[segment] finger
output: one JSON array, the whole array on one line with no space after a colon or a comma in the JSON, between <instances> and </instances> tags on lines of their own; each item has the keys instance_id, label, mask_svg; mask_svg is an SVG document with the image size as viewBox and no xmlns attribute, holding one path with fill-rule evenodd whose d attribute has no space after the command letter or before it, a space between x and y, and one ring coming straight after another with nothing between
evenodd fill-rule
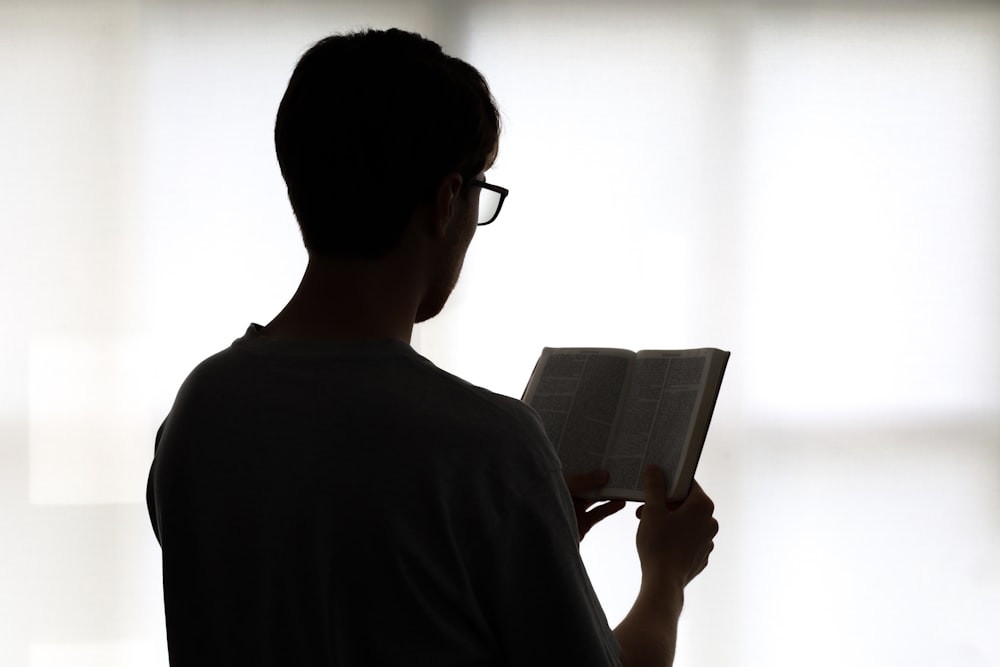
<instances>
[{"instance_id":1,"label":"finger","mask_svg":"<svg viewBox=\"0 0 1000 667\"><path fill-rule=\"evenodd\" d=\"M591 511L582 514L578 513L577 520L581 540L589 531L595 525L609 516L621 510L625 505L625 501L614 500L603 504Z\"/></svg>"},{"instance_id":2,"label":"finger","mask_svg":"<svg viewBox=\"0 0 1000 667\"><path fill-rule=\"evenodd\" d=\"M657 506L664 506L666 503L666 483L664 474L661 468L654 464L650 464L645 467L643 478L644 486L645 503Z\"/></svg>"},{"instance_id":3,"label":"finger","mask_svg":"<svg viewBox=\"0 0 1000 667\"><path fill-rule=\"evenodd\" d=\"M590 511L586 515L591 526L619 511L624 508L626 504L624 500L615 500L602 504Z\"/></svg>"},{"instance_id":4,"label":"finger","mask_svg":"<svg viewBox=\"0 0 1000 667\"><path fill-rule=\"evenodd\" d=\"M706 513L711 516L714 511L715 507L714 503L697 482L692 480L690 490L686 499L676 508L686 512L693 512Z\"/></svg>"},{"instance_id":5,"label":"finger","mask_svg":"<svg viewBox=\"0 0 1000 667\"><path fill-rule=\"evenodd\" d=\"M710 498L701 486L696 480L692 480L688 497L698 498L700 502L712 503Z\"/></svg>"},{"instance_id":6,"label":"finger","mask_svg":"<svg viewBox=\"0 0 1000 667\"><path fill-rule=\"evenodd\" d=\"M572 496L598 489L606 484L610 476L608 471L599 469L581 473L564 475L566 484Z\"/></svg>"}]
</instances>

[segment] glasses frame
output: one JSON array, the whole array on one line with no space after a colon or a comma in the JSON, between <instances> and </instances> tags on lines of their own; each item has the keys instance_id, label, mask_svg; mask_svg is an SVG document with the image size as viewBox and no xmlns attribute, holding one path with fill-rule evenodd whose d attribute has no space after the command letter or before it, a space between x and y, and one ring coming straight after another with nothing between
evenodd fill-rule
<instances>
[{"instance_id":1,"label":"glasses frame","mask_svg":"<svg viewBox=\"0 0 1000 667\"><path fill-rule=\"evenodd\" d=\"M471 184L479 187L499 194L500 198L495 211L492 217L486 221L482 222L477 222L477 226L485 226L490 224L496 220L499 215L505 200L510 191L506 188L492 184L480 179L472 179Z\"/></svg>"}]
</instances>

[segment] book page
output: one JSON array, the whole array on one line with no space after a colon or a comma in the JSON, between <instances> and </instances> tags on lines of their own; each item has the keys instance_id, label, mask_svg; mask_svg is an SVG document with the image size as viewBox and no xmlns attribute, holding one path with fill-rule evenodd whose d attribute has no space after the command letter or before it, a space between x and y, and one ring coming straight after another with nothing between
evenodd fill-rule
<instances>
[{"instance_id":1,"label":"book page","mask_svg":"<svg viewBox=\"0 0 1000 667\"><path fill-rule=\"evenodd\" d=\"M646 351L638 353L624 403L619 429L605 465L611 472L608 489L621 490L641 490L642 470L647 463L655 463L663 468L669 485L674 483L685 447L691 432L708 364L708 350L686 350L682 351Z\"/></svg>"},{"instance_id":2,"label":"book page","mask_svg":"<svg viewBox=\"0 0 1000 667\"><path fill-rule=\"evenodd\" d=\"M602 467L628 372L634 353L629 351L604 348L545 348L525 392L524 401L533 407L541 417L546 431L568 474L584 472Z\"/></svg>"}]
</instances>

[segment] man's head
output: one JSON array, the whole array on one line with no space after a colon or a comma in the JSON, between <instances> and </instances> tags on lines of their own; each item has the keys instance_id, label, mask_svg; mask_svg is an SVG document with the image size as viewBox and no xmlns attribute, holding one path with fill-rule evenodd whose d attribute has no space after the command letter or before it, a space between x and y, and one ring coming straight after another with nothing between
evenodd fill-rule
<instances>
[{"instance_id":1,"label":"man's head","mask_svg":"<svg viewBox=\"0 0 1000 667\"><path fill-rule=\"evenodd\" d=\"M275 137L278 160L306 246L311 255L364 259L379 257L395 247L418 205L431 202L446 176L457 173L462 177L461 196L467 198L472 180L492 163L498 146L499 115L485 80L473 66L443 53L439 45L415 34L394 29L332 36L317 43L302 57L293 73L277 115Z\"/></svg>"}]
</instances>

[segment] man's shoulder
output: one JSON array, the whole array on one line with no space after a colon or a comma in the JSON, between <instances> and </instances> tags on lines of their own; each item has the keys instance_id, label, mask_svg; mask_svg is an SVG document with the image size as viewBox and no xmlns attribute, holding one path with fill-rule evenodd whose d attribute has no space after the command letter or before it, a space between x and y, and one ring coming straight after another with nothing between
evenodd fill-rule
<instances>
[{"instance_id":1,"label":"man's shoulder","mask_svg":"<svg viewBox=\"0 0 1000 667\"><path fill-rule=\"evenodd\" d=\"M537 414L520 400L488 390L437 366L404 342L396 340L363 341L333 344L320 342L269 340L260 334L260 327L252 324L244 335L227 347L205 358L192 369L182 384L179 397L209 394L217 401L233 393L256 393L263 398L271 394L293 395L299 392L307 394L320 390L328 397L366 395L373 401L396 405L407 404L411 410L436 415L448 421L473 424L479 431L489 430L507 434L513 431L537 436L543 428Z\"/></svg>"},{"instance_id":2,"label":"man's shoulder","mask_svg":"<svg viewBox=\"0 0 1000 667\"><path fill-rule=\"evenodd\" d=\"M505 423L511 428L537 431L543 428L541 419L535 410L520 400L504 394L499 394L437 367L428 362L430 368L427 372L433 375L438 383L475 413L477 418Z\"/></svg>"},{"instance_id":3,"label":"man's shoulder","mask_svg":"<svg viewBox=\"0 0 1000 667\"><path fill-rule=\"evenodd\" d=\"M491 417L517 425L534 427L540 423L536 413L523 402L506 395L499 394L432 365L423 371L435 377L435 384L470 406L478 409L479 416Z\"/></svg>"}]
</instances>

